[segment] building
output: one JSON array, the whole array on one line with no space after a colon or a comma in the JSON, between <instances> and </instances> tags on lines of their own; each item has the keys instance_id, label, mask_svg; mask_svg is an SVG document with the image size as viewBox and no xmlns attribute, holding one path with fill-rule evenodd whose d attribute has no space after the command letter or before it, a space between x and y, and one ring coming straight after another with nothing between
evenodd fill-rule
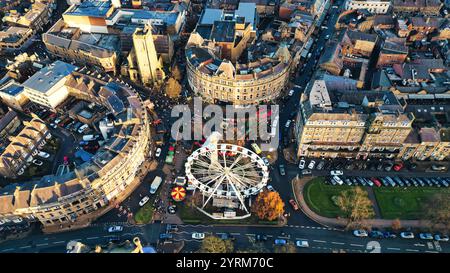
<instances>
[{"instance_id":1,"label":"building","mask_svg":"<svg viewBox=\"0 0 450 273\"><path fill-rule=\"evenodd\" d=\"M9 25L30 28L35 32L43 30L44 26L48 23L51 16L54 0L36 0L31 6L25 14L19 14L16 10L12 10L4 16L2 20Z\"/></svg>"},{"instance_id":2,"label":"building","mask_svg":"<svg viewBox=\"0 0 450 273\"><path fill-rule=\"evenodd\" d=\"M12 26L0 31L0 50L8 52L20 50L28 47L31 43L31 37L33 37L34 33L32 29L28 28Z\"/></svg>"},{"instance_id":3,"label":"building","mask_svg":"<svg viewBox=\"0 0 450 273\"><path fill-rule=\"evenodd\" d=\"M381 158L392 158L397 156L405 140L412 129L414 115L403 112L403 107L392 92L356 91L328 87L324 80L317 80L308 85L306 90L302 97L295 130L297 135L298 157L318 157L333 158L337 157L361 159L366 159L370 157Z\"/></svg>"},{"instance_id":4,"label":"building","mask_svg":"<svg viewBox=\"0 0 450 273\"><path fill-rule=\"evenodd\" d=\"M345 3L345 9L348 10L366 9L372 13L379 14L386 14L389 10L391 6L391 0L346 0Z\"/></svg>"},{"instance_id":5,"label":"building","mask_svg":"<svg viewBox=\"0 0 450 273\"><path fill-rule=\"evenodd\" d=\"M398 43L385 40L382 45L376 66L377 68L391 66L395 64L403 64L405 61L408 55L408 48L405 43Z\"/></svg>"},{"instance_id":6,"label":"building","mask_svg":"<svg viewBox=\"0 0 450 273\"><path fill-rule=\"evenodd\" d=\"M135 54L136 61L140 78L142 83L146 85L150 84L154 82L159 82L163 80L164 73L162 70L162 66L161 62L158 58L152 33L152 29L151 25L147 25L144 29L137 28L133 35L133 47Z\"/></svg>"},{"instance_id":7,"label":"building","mask_svg":"<svg viewBox=\"0 0 450 273\"><path fill-rule=\"evenodd\" d=\"M7 106L19 111L23 111L23 107L29 100L24 91L24 87L20 84L16 82L13 80L9 80L4 83L5 84L0 85L0 99L3 104L7 105Z\"/></svg>"},{"instance_id":8,"label":"building","mask_svg":"<svg viewBox=\"0 0 450 273\"><path fill-rule=\"evenodd\" d=\"M6 113L2 114L1 108L0 110L0 140L5 139L9 136L13 135L16 130L20 127L21 123L19 118L16 112L12 110L8 110Z\"/></svg>"},{"instance_id":9,"label":"building","mask_svg":"<svg viewBox=\"0 0 450 273\"><path fill-rule=\"evenodd\" d=\"M24 128L15 136L9 138L10 143L0 155L0 174L5 177L16 178L18 173L22 172L31 162L36 151L44 146L46 142L51 136L50 132L43 121L36 116L33 116L33 119L29 122L24 122Z\"/></svg>"},{"instance_id":10,"label":"building","mask_svg":"<svg viewBox=\"0 0 450 273\"><path fill-rule=\"evenodd\" d=\"M71 93L77 93L97 104L102 105L109 110L113 125L110 133L110 137L90 160L78 166L73 170L61 176L49 175L36 180L9 185L0 189L0 219L16 216L26 217L38 221L46 228L53 228L53 230L61 230L61 225L71 228L89 223L106 212L108 208L125 199L140 182L142 177L146 175L146 167L141 166L145 163L151 136L147 110L139 96L126 86L113 82L106 83L95 78L72 71L72 78L66 82ZM30 139L20 134L16 136L21 148ZM35 132L41 122L37 120L31 132ZM16 153L8 149L8 159ZM84 82L94 82L89 88ZM36 136L32 140L39 140Z\"/></svg>"},{"instance_id":11,"label":"building","mask_svg":"<svg viewBox=\"0 0 450 273\"><path fill-rule=\"evenodd\" d=\"M264 17L277 15L277 0L240 0L239 3L254 3L256 4L256 8L259 16Z\"/></svg>"},{"instance_id":12,"label":"building","mask_svg":"<svg viewBox=\"0 0 450 273\"><path fill-rule=\"evenodd\" d=\"M432 15L439 16L440 10L443 5L440 0L393 0L392 5L394 13L417 13L425 15Z\"/></svg>"},{"instance_id":13,"label":"building","mask_svg":"<svg viewBox=\"0 0 450 273\"><path fill-rule=\"evenodd\" d=\"M425 127L421 128L417 128L410 133L407 138L399 155L402 160L418 159L416 160L434 160L439 161L446 160L450 159L450 133L448 128L444 128L438 129L431 127Z\"/></svg>"},{"instance_id":14,"label":"building","mask_svg":"<svg viewBox=\"0 0 450 273\"><path fill-rule=\"evenodd\" d=\"M50 65L45 67L36 73L26 81L23 84L26 96L33 102L49 108L54 109L68 97L69 93L65 85L66 77L74 71L75 71L76 67L70 64L60 61L56 61Z\"/></svg>"},{"instance_id":15,"label":"building","mask_svg":"<svg viewBox=\"0 0 450 273\"><path fill-rule=\"evenodd\" d=\"M236 104L252 104L272 100L278 97L288 81L290 67L292 60L291 54L288 49L287 45L283 43L270 43L260 40L256 41L256 32L257 18L255 3L244 3L239 5L239 9L234 11L227 11L216 9L205 9L195 29L191 34L186 47L187 70L188 82L194 93L200 95L204 100L213 102L218 101L228 102ZM239 61L246 58L245 62Z\"/></svg>"}]
</instances>

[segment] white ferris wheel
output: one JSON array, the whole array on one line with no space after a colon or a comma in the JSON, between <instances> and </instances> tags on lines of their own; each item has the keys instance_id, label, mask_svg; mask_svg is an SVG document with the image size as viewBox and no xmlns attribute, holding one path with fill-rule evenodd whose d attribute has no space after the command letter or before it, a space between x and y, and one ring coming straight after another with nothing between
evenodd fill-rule
<instances>
[{"instance_id":1,"label":"white ferris wheel","mask_svg":"<svg viewBox=\"0 0 450 273\"><path fill-rule=\"evenodd\" d=\"M219 144L209 138L206 143L200 148L195 151L189 156L185 165L186 176L189 182L207 198L203 205L202 210L212 198L233 199L238 201L241 205L241 208L246 211L249 217L250 214L245 203L245 199L260 192L265 185L266 187L269 177L269 173L268 168L262 159L255 153L248 149L241 146L230 144Z\"/></svg>"}]
</instances>

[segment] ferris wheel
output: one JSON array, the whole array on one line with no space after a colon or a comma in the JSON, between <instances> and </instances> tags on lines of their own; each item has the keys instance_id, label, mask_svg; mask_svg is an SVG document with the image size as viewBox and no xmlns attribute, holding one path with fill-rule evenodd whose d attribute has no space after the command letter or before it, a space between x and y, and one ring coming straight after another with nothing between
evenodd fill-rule
<instances>
[{"instance_id":1,"label":"ferris wheel","mask_svg":"<svg viewBox=\"0 0 450 273\"><path fill-rule=\"evenodd\" d=\"M269 178L269 173L267 165L264 162L257 154L244 147L232 144L225 144L209 143L195 151L189 156L185 165L186 176L191 184L199 190L203 195L208 197L202 208L206 205L211 198L217 198L234 199L239 200L242 208L248 213L248 210L245 204L245 198L258 194L267 183Z\"/></svg>"}]
</instances>

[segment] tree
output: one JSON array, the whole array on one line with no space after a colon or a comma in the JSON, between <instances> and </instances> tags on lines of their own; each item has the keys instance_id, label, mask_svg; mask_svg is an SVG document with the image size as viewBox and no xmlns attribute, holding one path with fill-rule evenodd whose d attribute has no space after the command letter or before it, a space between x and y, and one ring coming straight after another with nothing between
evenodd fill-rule
<instances>
[{"instance_id":1,"label":"tree","mask_svg":"<svg viewBox=\"0 0 450 273\"><path fill-rule=\"evenodd\" d=\"M229 253L233 252L234 248L233 242L230 240L224 240L215 236L208 236L203 239L199 252L204 253Z\"/></svg>"},{"instance_id":2,"label":"tree","mask_svg":"<svg viewBox=\"0 0 450 273\"><path fill-rule=\"evenodd\" d=\"M165 86L165 92L169 98L176 98L180 95L182 88L178 81L175 79L171 77L167 82Z\"/></svg>"},{"instance_id":3,"label":"tree","mask_svg":"<svg viewBox=\"0 0 450 273\"><path fill-rule=\"evenodd\" d=\"M351 227L354 224L360 224L362 220L372 217L374 213L371 200L369 199L366 191L359 187L357 187L344 191L338 196L337 203L340 209L345 213L348 220L347 228Z\"/></svg>"},{"instance_id":4,"label":"tree","mask_svg":"<svg viewBox=\"0 0 450 273\"><path fill-rule=\"evenodd\" d=\"M393 230L400 230L402 228L401 223L401 222L398 218L394 220L393 221L391 226Z\"/></svg>"},{"instance_id":5,"label":"tree","mask_svg":"<svg viewBox=\"0 0 450 273\"><path fill-rule=\"evenodd\" d=\"M284 203L281 198L278 192L272 191L264 190L256 197L255 201L252 206L252 212L256 214L260 219L266 219L270 221L277 219L281 215L283 214L284 210Z\"/></svg>"},{"instance_id":6,"label":"tree","mask_svg":"<svg viewBox=\"0 0 450 273\"><path fill-rule=\"evenodd\" d=\"M182 79L182 75L180 70L178 66L179 65L174 65L172 71L172 77L178 81L181 81Z\"/></svg>"},{"instance_id":7,"label":"tree","mask_svg":"<svg viewBox=\"0 0 450 273\"><path fill-rule=\"evenodd\" d=\"M437 194L425 202L424 209L424 217L431 222L432 228L436 228L441 230L446 231L450 230L450 194Z\"/></svg>"},{"instance_id":8,"label":"tree","mask_svg":"<svg viewBox=\"0 0 450 273\"><path fill-rule=\"evenodd\" d=\"M274 248L274 252L277 253L297 253L297 249L296 246L291 243L287 243L287 244L279 246L275 246Z\"/></svg>"}]
</instances>

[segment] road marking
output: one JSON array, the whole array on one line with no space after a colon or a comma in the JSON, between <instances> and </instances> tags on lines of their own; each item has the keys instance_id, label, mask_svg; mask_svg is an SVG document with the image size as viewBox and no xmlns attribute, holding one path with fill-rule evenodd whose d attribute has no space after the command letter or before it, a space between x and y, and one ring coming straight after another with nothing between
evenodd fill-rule
<instances>
[{"instance_id":1,"label":"road marking","mask_svg":"<svg viewBox=\"0 0 450 273\"><path fill-rule=\"evenodd\" d=\"M294 227L299 228L299 226L297 225Z\"/></svg>"},{"instance_id":2,"label":"road marking","mask_svg":"<svg viewBox=\"0 0 450 273\"><path fill-rule=\"evenodd\" d=\"M90 240L97 239L100 237L88 237L85 239Z\"/></svg>"},{"instance_id":3,"label":"road marking","mask_svg":"<svg viewBox=\"0 0 450 273\"><path fill-rule=\"evenodd\" d=\"M401 249L399 248L386 248L389 250L395 250L399 251Z\"/></svg>"},{"instance_id":4,"label":"road marking","mask_svg":"<svg viewBox=\"0 0 450 273\"><path fill-rule=\"evenodd\" d=\"M11 248L6 249L2 250L2 252L14 251L13 250L15 249Z\"/></svg>"},{"instance_id":5,"label":"road marking","mask_svg":"<svg viewBox=\"0 0 450 273\"><path fill-rule=\"evenodd\" d=\"M306 240L307 241L309 239L301 238L294 238L297 240Z\"/></svg>"},{"instance_id":6,"label":"road marking","mask_svg":"<svg viewBox=\"0 0 450 273\"><path fill-rule=\"evenodd\" d=\"M322 243L326 243L326 241L318 240L312 240L315 242Z\"/></svg>"},{"instance_id":7,"label":"road marking","mask_svg":"<svg viewBox=\"0 0 450 273\"><path fill-rule=\"evenodd\" d=\"M255 234L246 234L244 235L251 236L255 236Z\"/></svg>"},{"instance_id":8,"label":"road marking","mask_svg":"<svg viewBox=\"0 0 450 273\"><path fill-rule=\"evenodd\" d=\"M304 228L305 228L303 225L299 227Z\"/></svg>"},{"instance_id":9,"label":"road marking","mask_svg":"<svg viewBox=\"0 0 450 273\"><path fill-rule=\"evenodd\" d=\"M53 244L56 244L65 243L65 241L56 241L58 242L53 242Z\"/></svg>"},{"instance_id":10,"label":"road marking","mask_svg":"<svg viewBox=\"0 0 450 273\"><path fill-rule=\"evenodd\" d=\"M49 244L47 243L44 243L40 244L36 244L36 246L45 246Z\"/></svg>"},{"instance_id":11,"label":"road marking","mask_svg":"<svg viewBox=\"0 0 450 273\"><path fill-rule=\"evenodd\" d=\"M346 243L340 242L331 242L332 244L343 245Z\"/></svg>"},{"instance_id":12,"label":"road marking","mask_svg":"<svg viewBox=\"0 0 450 273\"><path fill-rule=\"evenodd\" d=\"M272 235L266 235L266 237L271 238L274 236Z\"/></svg>"},{"instance_id":13,"label":"road marking","mask_svg":"<svg viewBox=\"0 0 450 273\"><path fill-rule=\"evenodd\" d=\"M413 249L406 249L406 251L413 252L419 252L419 250Z\"/></svg>"},{"instance_id":14,"label":"road marking","mask_svg":"<svg viewBox=\"0 0 450 273\"><path fill-rule=\"evenodd\" d=\"M313 227L310 228L315 229L317 228L313 226Z\"/></svg>"},{"instance_id":15,"label":"road marking","mask_svg":"<svg viewBox=\"0 0 450 273\"><path fill-rule=\"evenodd\" d=\"M429 250L425 251L425 253L440 253L437 251L427 251Z\"/></svg>"},{"instance_id":16,"label":"road marking","mask_svg":"<svg viewBox=\"0 0 450 273\"><path fill-rule=\"evenodd\" d=\"M230 233L230 235L240 235L240 233Z\"/></svg>"},{"instance_id":17,"label":"road marking","mask_svg":"<svg viewBox=\"0 0 450 273\"><path fill-rule=\"evenodd\" d=\"M350 246L363 247L364 247L364 245L358 244L350 244Z\"/></svg>"},{"instance_id":18,"label":"road marking","mask_svg":"<svg viewBox=\"0 0 450 273\"><path fill-rule=\"evenodd\" d=\"M442 249L438 241L435 241L434 244L437 251L442 251Z\"/></svg>"},{"instance_id":19,"label":"road marking","mask_svg":"<svg viewBox=\"0 0 450 273\"><path fill-rule=\"evenodd\" d=\"M21 246L23 247L19 247L22 249L31 248L31 246Z\"/></svg>"}]
</instances>

